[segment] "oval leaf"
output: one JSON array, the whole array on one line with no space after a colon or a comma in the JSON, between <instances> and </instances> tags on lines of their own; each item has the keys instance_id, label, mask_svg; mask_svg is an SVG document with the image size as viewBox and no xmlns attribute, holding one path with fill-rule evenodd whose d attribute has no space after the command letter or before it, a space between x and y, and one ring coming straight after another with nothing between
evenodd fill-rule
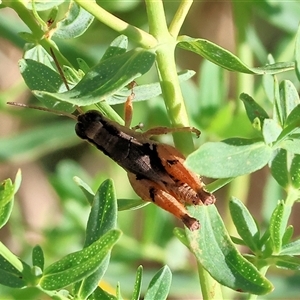
<instances>
[{"instance_id":1,"label":"oval leaf","mask_svg":"<svg viewBox=\"0 0 300 300\"><path fill-rule=\"evenodd\" d=\"M272 149L263 142L261 141L238 138L231 138L233 139L228 139L221 142L209 142L204 144L197 150L187 157L186 163L187 167L202 176L213 178L223 178L236 177L242 175L251 173L264 167L269 161L272 155Z\"/></svg>"},{"instance_id":2,"label":"oval leaf","mask_svg":"<svg viewBox=\"0 0 300 300\"><path fill-rule=\"evenodd\" d=\"M290 155L287 151L283 149L279 149L277 153L274 157L271 163L271 171L272 175L279 185L286 189L289 185L288 161L288 156Z\"/></svg>"},{"instance_id":3,"label":"oval leaf","mask_svg":"<svg viewBox=\"0 0 300 300\"><path fill-rule=\"evenodd\" d=\"M162 300L167 299L170 287L171 286L172 274L170 270L167 266L165 266L155 274L150 283L144 297L144 300L149 300L158 299Z\"/></svg>"},{"instance_id":4,"label":"oval leaf","mask_svg":"<svg viewBox=\"0 0 300 300\"><path fill-rule=\"evenodd\" d=\"M26 84L29 88L31 90L47 91L48 92L53 93L65 90L64 84L60 75L55 71L51 68L42 63L36 61L31 59L21 59L19 62L19 68L22 76ZM52 99L40 97L36 96L45 104L46 107L50 108L54 108L59 111L74 112L74 106L67 103L62 103Z\"/></svg>"},{"instance_id":5,"label":"oval leaf","mask_svg":"<svg viewBox=\"0 0 300 300\"><path fill-rule=\"evenodd\" d=\"M121 55L102 61L97 65L89 70L79 83L71 90L63 93L51 93L40 91L33 91L36 96L49 101L61 101L70 103L74 105L83 106L94 104L99 102L112 95L149 70L155 61L155 55L152 51L136 48Z\"/></svg>"},{"instance_id":6,"label":"oval leaf","mask_svg":"<svg viewBox=\"0 0 300 300\"><path fill-rule=\"evenodd\" d=\"M57 23L57 28L54 32L53 36L58 38L65 39L75 38L83 34L89 27L94 19L94 16L92 15L81 7L75 2L71 2L69 7L69 11L66 13L66 17L62 21Z\"/></svg>"},{"instance_id":7,"label":"oval leaf","mask_svg":"<svg viewBox=\"0 0 300 300\"><path fill-rule=\"evenodd\" d=\"M290 214L290 209L292 208L286 205L285 205L284 201L280 201L277 205L271 216L269 229L270 233L270 237L272 242L273 253L276 254L280 253L282 245L282 238L285 232L286 225L287 223L287 219Z\"/></svg>"},{"instance_id":8,"label":"oval leaf","mask_svg":"<svg viewBox=\"0 0 300 300\"><path fill-rule=\"evenodd\" d=\"M94 243L80 251L69 254L60 260L54 263L44 270L44 274L40 281L40 285L43 289L50 290L56 290L65 287L82 279L97 270L113 246L117 241L122 233L117 230L111 230Z\"/></svg>"},{"instance_id":9,"label":"oval leaf","mask_svg":"<svg viewBox=\"0 0 300 300\"><path fill-rule=\"evenodd\" d=\"M255 221L250 213L246 207L241 201L236 198L232 197L229 203L229 207L231 216L238 233L248 247L254 252L259 249L259 245L260 233Z\"/></svg>"},{"instance_id":10,"label":"oval leaf","mask_svg":"<svg viewBox=\"0 0 300 300\"><path fill-rule=\"evenodd\" d=\"M227 232L223 222L214 204L207 206L190 207L189 210L193 216L200 220L201 225L200 230L194 231L190 231L186 228L186 234L189 240L190 248L195 255L198 261L210 274L218 282L232 289L243 292L259 295L265 294L271 292L273 288L272 284L246 259L238 252L231 240Z\"/></svg>"},{"instance_id":11,"label":"oval leaf","mask_svg":"<svg viewBox=\"0 0 300 300\"><path fill-rule=\"evenodd\" d=\"M38 245L34 247L32 251L32 262L33 266L37 266L38 267L42 270L44 269L44 254L42 248Z\"/></svg>"},{"instance_id":12,"label":"oval leaf","mask_svg":"<svg viewBox=\"0 0 300 300\"><path fill-rule=\"evenodd\" d=\"M261 124L263 124L263 121L269 117L265 110L257 103L255 102L253 98L248 95L248 94L243 93L240 95L240 99L243 101L246 111L246 112L251 123L253 124L255 119L257 118L259 119Z\"/></svg>"},{"instance_id":13,"label":"oval leaf","mask_svg":"<svg viewBox=\"0 0 300 300\"><path fill-rule=\"evenodd\" d=\"M115 192L112 180L105 180L100 186L95 196L89 217L87 226L86 230L86 234L85 247L89 246L93 242L110 230L116 228L117 214L117 206ZM106 271L108 266L109 260L109 253L99 267L94 273L87 277L81 282L75 285L74 289L77 297L81 299L85 299L97 288L98 284Z\"/></svg>"}]
</instances>

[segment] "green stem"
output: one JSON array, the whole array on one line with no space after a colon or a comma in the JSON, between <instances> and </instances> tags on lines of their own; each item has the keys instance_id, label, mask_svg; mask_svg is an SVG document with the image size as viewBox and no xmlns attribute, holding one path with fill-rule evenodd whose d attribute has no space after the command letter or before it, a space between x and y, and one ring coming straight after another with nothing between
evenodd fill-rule
<instances>
[{"instance_id":1,"label":"green stem","mask_svg":"<svg viewBox=\"0 0 300 300\"><path fill-rule=\"evenodd\" d=\"M157 67L160 78L160 82L165 103L172 126L177 127L189 126L189 122L177 74L175 59L174 55L176 44L176 38L171 35L168 30L164 13L163 4L161 0L159 1L146 0L146 5L149 23L149 32L155 37L159 43L156 53L157 55ZM191 134L182 133L173 135L175 144L184 154L188 154L194 150L194 147ZM174 23L173 28L176 27Z\"/></svg>"},{"instance_id":2,"label":"green stem","mask_svg":"<svg viewBox=\"0 0 300 300\"><path fill-rule=\"evenodd\" d=\"M3 1L3 4L14 9L19 16L31 31L32 35L37 43L35 44L39 44L51 55L50 48L52 48L58 61L60 65L66 65L72 67L71 63L59 52L54 42L49 39L45 37L45 33L40 26L31 12L27 9L24 1L20 0L13 0L9 1Z\"/></svg>"},{"instance_id":3,"label":"green stem","mask_svg":"<svg viewBox=\"0 0 300 300\"><path fill-rule=\"evenodd\" d=\"M198 273L201 287L202 295L203 300L219 300L223 299L223 297L221 287L219 283L212 278L208 272L204 269L200 263L198 263Z\"/></svg>"},{"instance_id":4,"label":"green stem","mask_svg":"<svg viewBox=\"0 0 300 300\"><path fill-rule=\"evenodd\" d=\"M178 36L179 32L186 17L192 4L193 4L193 0L182 0L180 4L169 27L169 31L170 33L174 38Z\"/></svg>"},{"instance_id":5,"label":"green stem","mask_svg":"<svg viewBox=\"0 0 300 300\"><path fill-rule=\"evenodd\" d=\"M101 7L93 0L73 0L78 4L87 11L93 15L102 23L106 25L114 30L127 36L138 43L142 46L146 48L152 48L156 46L157 42L153 36L142 30L136 27L131 25L108 12Z\"/></svg>"}]
</instances>

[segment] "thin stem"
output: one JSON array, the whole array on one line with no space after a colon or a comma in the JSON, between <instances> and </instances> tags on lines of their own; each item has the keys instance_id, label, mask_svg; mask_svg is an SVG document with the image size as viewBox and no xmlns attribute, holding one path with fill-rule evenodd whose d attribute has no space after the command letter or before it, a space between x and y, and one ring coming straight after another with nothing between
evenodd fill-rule
<instances>
[{"instance_id":1,"label":"thin stem","mask_svg":"<svg viewBox=\"0 0 300 300\"><path fill-rule=\"evenodd\" d=\"M73 0L78 4L87 11L93 15L102 23L106 25L114 30L127 36L142 46L146 48L153 48L157 43L154 37L142 30L136 27L131 25L108 12L98 5L95 1L91 0Z\"/></svg>"},{"instance_id":2,"label":"thin stem","mask_svg":"<svg viewBox=\"0 0 300 300\"><path fill-rule=\"evenodd\" d=\"M45 33L40 26L33 15L26 7L23 1L19 0L16 0L9 3L9 7L10 7L16 11L19 16L31 31L33 36L36 41L36 44L40 44L50 55L50 48L52 48L58 61L60 65L65 65L70 66L72 67L71 63L59 52L54 42L49 39L45 37Z\"/></svg>"},{"instance_id":3,"label":"thin stem","mask_svg":"<svg viewBox=\"0 0 300 300\"><path fill-rule=\"evenodd\" d=\"M169 31L170 33L173 37L177 37L184 21L189 11L192 4L193 4L193 0L182 0L180 4L169 27Z\"/></svg>"},{"instance_id":4,"label":"thin stem","mask_svg":"<svg viewBox=\"0 0 300 300\"><path fill-rule=\"evenodd\" d=\"M182 127L189 126L189 122L182 94L178 79L174 54L176 45L176 39L169 34L163 8L163 2L161 1L146 0L146 5L149 23L149 28L150 32L159 42L156 52L157 56L157 67L160 78L160 82L165 103L171 124L175 127ZM194 149L194 147L191 134L181 133L173 134L175 144L184 154L191 153Z\"/></svg>"},{"instance_id":5,"label":"thin stem","mask_svg":"<svg viewBox=\"0 0 300 300\"><path fill-rule=\"evenodd\" d=\"M202 295L203 300L218 300L223 299L223 297L221 287L219 283L212 278L208 272L204 269L200 263L198 263L198 271L199 279L201 287Z\"/></svg>"}]
</instances>

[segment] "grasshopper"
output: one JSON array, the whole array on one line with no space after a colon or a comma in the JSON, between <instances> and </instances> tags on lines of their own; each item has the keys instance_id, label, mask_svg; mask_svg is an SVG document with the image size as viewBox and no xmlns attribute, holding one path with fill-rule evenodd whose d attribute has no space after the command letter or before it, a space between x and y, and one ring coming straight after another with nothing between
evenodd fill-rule
<instances>
[{"instance_id":1,"label":"grasshopper","mask_svg":"<svg viewBox=\"0 0 300 300\"><path fill-rule=\"evenodd\" d=\"M175 148L169 145L157 142L150 139L152 135L158 135L181 131L190 131L195 133L199 136L200 132L196 129L192 127L173 128L163 127L156 127L144 132L139 132L129 128L132 112L132 108L131 101L134 96L133 91L128 98L125 105L125 126L122 125L107 118L97 111L92 110L78 116L75 130L77 135L81 138L91 143L117 163L127 171L128 178L134 190L143 200L152 202L177 217L191 230L195 230L199 229L200 225L199 221L190 215L184 205L199 205L203 204L207 205L215 203L215 199L214 195L205 190L204 185L200 178L184 166L185 157Z\"/></svg>"},{"instance_id":2,"label":"grasshopper","mask_svg":"<svg viewBox=\"0 0 300 300\"><path fill-rule=\"evenodd\" d=\"M53 111L52 112L70 117L76 120L75 132L81 139L86 140L95 146L105 154L126 170L129 181L137 195L141 197L144 201L150 201L179 218L191 231L199 229L200 225L199 221L190 215L184 205L206 205L213 204L216 200L214 195L205 190L204 184L199 177L184 166L185 157L175 148L169 145L150 140L153 135L159 135L181 131L187 131L196 133L199 137L200 133L197 129L190 127L175 128L161 127L156 127L144 132L140 132L130 128L132 113L132 100L134 96L133 90L125 103L125 125L120 124L107 118L101 113L95 110L91 110L76 116L72 114L60 113ZM27 106L28 107L51 111L49 109L33 106ZM9 102L9 104L20 106L26 106L19 103Z\"/></svg>"}]
</instances>

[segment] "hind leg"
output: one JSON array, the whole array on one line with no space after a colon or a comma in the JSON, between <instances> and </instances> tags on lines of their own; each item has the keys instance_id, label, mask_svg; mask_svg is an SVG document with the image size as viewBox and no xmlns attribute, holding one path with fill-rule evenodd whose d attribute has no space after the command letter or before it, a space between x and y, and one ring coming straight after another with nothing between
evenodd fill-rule
<instances>
[{"instance_id":1,"label":"hind leg","mask_svg":"<svg viewBox=\"0 0 300 300\"><path fill-rule=\"evenodd\" d=\"M158 184L147 179L137 179L136 175L128 172L128 177L131 184L136 193L145 201L149 201L154 203L165 210L169 212L182 221L191 231L199 229L200 225L199 221L191 216L186 209L176 198L171 195Z\"/></svg>"}]
</instances>

